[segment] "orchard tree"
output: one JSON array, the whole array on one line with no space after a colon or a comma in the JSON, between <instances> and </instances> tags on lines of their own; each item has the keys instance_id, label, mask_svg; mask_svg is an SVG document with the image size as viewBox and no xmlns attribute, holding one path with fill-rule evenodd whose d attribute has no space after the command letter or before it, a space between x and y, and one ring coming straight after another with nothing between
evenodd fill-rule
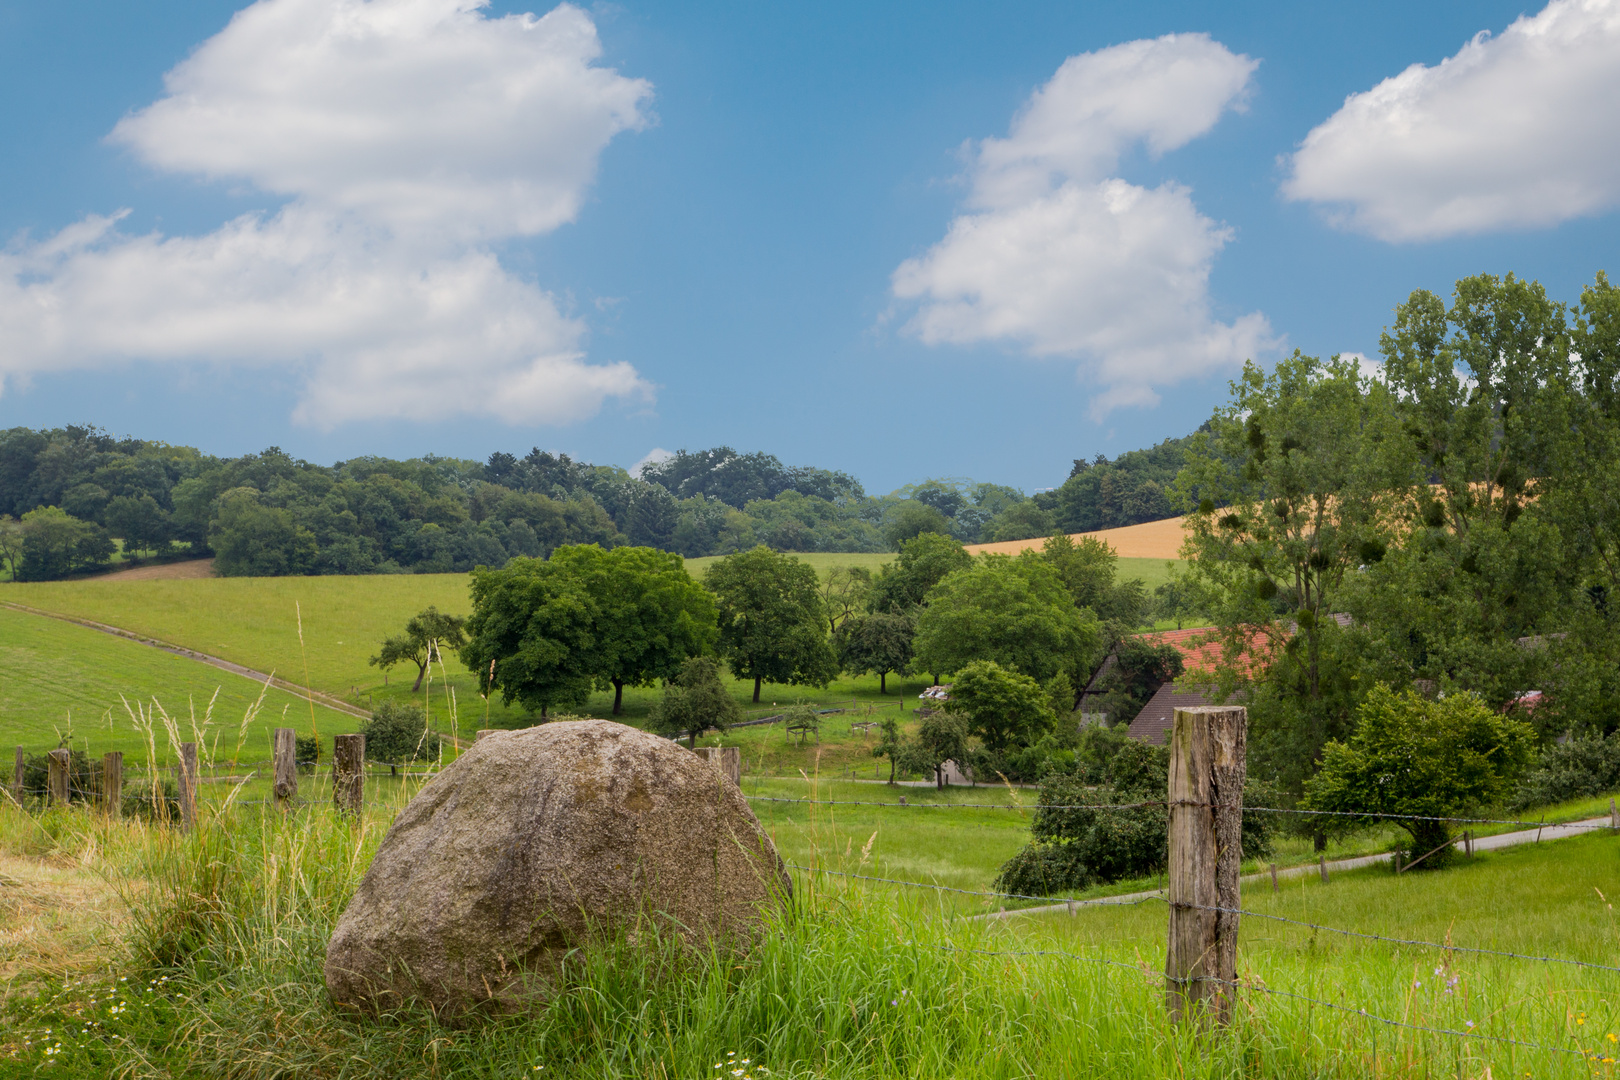
<instances>
[{"instance_id":1,"label":"orchard tree","mask_svg":"<svg viewBox=\"0 0 1620 1080\"><path fill-rule=\"evenodd\" d=\"M1327 743L1320 772L1306 782L1302 808L1335 813L1337 827L1377 824L1389 817L1411 836L1407 861L1427 856L1423 864L1436 868L1450 859L1452 831L1448 822L1433 819L1470 815L1502 801L1510 793L1512 784L1534 757L1535 733L1524 721L1493 711L1475 694L1460 691L1433 702L1412 690L1398 695L1382 684L1374 687L1359 710L1359 723L1348 741Z\"/></svg>"},{"instance_id":2,"label":"orchard tree","mask_svg":"<svg viewBox=\"0 0 1620 1080\"><path fill-rule=\"evenodd\" d=\"M680 555L647 547L621 547L606 551L595 545L576 545L557 548L550 562L592 599L594 611L595 667L599 685L614 688L613 716L620 715L624 685L639 686L676 678L688 658L713 652L718 636L714 595L690 576ZM661 488L651 488L667 498Z\"/></svg>"},{"instance_id":3,"label":"orchard tree","mask_svg":"<svg viewBox=\"0 0 1620 1080\"><path fill-rule=\"evenodd\" d=\"M717 598L719 623L719 647L736 677L754 680L753 701L758 703L763 680L794 685L824 686L838 673L838 662L828 638L823 603L815 570L802 562L760 546L721 559L709 567L704 581Z\"/></svg>"},{"instance_id":4,"label":"orchard tree","mask_svg":"<svg viewBox=\"0 0 1620 1080\"><path fill-rule=\"evenodd\" d=\"M467 644L466 617L439 613L436 606L430 605L407 622L404 633L384 640L379 655L371 657L368 664L385 670L401 662L412 662L418 667L418 675L412 687L413 693L419 690L431 663L438 659L442 664L442 649L460 650Z\"/></svg>"},{"instance_id":5,"label":"orchard tree","mask_svg":"<svg viewBox=\"0 0 1620 1080\"><path fill-rule=\"evenodd\" d=\"M1100 650L1103 629L1094 615L1077 607L1055 570L1039 560L990 555L968 568L945 577L931 592L917 623L914 666L937 674L958 671L977 660L990 660L1044 682L1062 671L1088 671L1091 658Z\"/></svg>"},{"instance_id":6,"label":"orchard tree","mask_svg":"<svg viewBox=\"0 0 1620 1080\"><path fill-rule=\"evenodd\" d=\"M724 731L743 718L742 710L722 681L718 662L711 656L694 656L684 662L675 678L666 684L662 695L649 713L649 724L653 730L673 737L686 733L693 749L698 737L710 728Z\"/></svg>"},{"instance_id":7,"label":"orchard tree","mask_svg":"<svg viewBox=\"0 0 1620 1080\"><path fill-rule=\"evenodd\" d=\"M481 693L487 695L499 687L504 703L519 702L526 708L539 710L543 718L552 706L579 706L588 700L599 668L595 605L578 581L546 561L519 557L500 570L479 569L472 572L473 613L467 623L468 642L459 650L465 666L477 676Z\"/></svg>"},{"instance_id":8,"label":"orchard tree","mask_svg":"<svg viewBox=\"0 0 1620 1080\"><path fill-rule=\"evenodd\" d=\"M1052 727L1055 717L1046 691L1032 677L1004 668L993 661L977 661L966 665L955 672L945 710L962 718L968 733L979 738L991 753L1001 754L1009 749L1033 744Z\"/></svg>"},{"instance_id":9,"label":"orchard tree","mask_svg":"<svg viewBox=\"0 0 1620 1080\"><path fill-rule=\"evenodd\" d=\"M880 676L880 694L886 694L886 674L891 673L908 674L912 657L912 641L915 631L912 621L905 616L882 613L872 613L855 617L844 623L835 635L834 642L842 669L854 674L875 673Z\"/></svg>"}]
</instances>

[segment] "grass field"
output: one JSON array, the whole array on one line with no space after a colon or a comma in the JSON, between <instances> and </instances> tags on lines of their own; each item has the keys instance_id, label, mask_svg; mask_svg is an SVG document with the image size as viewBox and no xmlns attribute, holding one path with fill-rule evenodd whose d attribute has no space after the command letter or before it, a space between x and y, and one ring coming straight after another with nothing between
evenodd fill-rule
<instances>
[{"instance_id":1,"label":"grass field","mask_svg":"<svg viewBox=\"0 0 1620 1080\"><path fill-rule=\"evenodd\" d=\"M416 671L399 666L386 674L367 663L385 637L399 632L408 618L430 604L446 612L465 614L470 610L466 574L152 580L88 579L64 582L9 584L0 589L0 599L103 623L203 652L304 685L307 663L308 685L360 705L407 696ZM474 678L452 659L432 691L436 711L448 709L447 691L454 691L457 710L468 726L519 727L532 722L527 711L490 701L487 723ZM875 677L843 678L824 689L766 686L761 704L802 699L820 703L852 698L882 702ZM1142 578L1151 588L1167 578L1163 560L1121 560L1120 575ZM623 719L633 723L643 719L659 691L655 688L626 688ZM821 571L859 559L873 566L891 555L802 555ZM926 677L890 679L890 690L914 697L929 682ZM579 713L608 717L612 701L609 691L601 691ZM750 705L751 685L740 682L733 687L739 700ZM122 687L125 693L146 694L142 684ZM697 573L709 560L688 560Z\"/></svg>"},{"instance_id":2,"label":"grass field","mask_svg":"<svg viewBox=\"0 0 1620 1080\"><path fill-rule=\"evenodd\" d=\"M1169 1024L1163 1008L1164 904L973 922L937 894L796 870L796 909L743 959L682 957L651 943L587 950L547 1011L450 1027L408 1009L379 1024L336 1014L326 997L320 973L326 941L391 813L382 807L359 829L329 814L265 815L237 810L187 835L58 810L36 819L0 808L6 931L24 916L33 932L0 934L0 967L9 981L0 1005L0 1071L9 1075L307 1077L730 1077L713 1066L738 1058L745 1075L788 1077L1162 1077L1264 1080L1299 1077L1610 1077L1620 1028L1615 972L1455 951L1484 948L1612 965L1620 939L1609 900L1620 887L1613 837L1595 836L1491 853L1444 871L1400 876L1378 868L1245 891L1238 971L1245 985L1232 1027L1218 1035ZM785 857L810 866L883 876L886 843L902 842L938 860L943 872L984 854L962 840L960 813L909 809L919 833L879 820L871 852L862 857L867 821L805 823L796 839L774 826ZM1372 941L1265 919L1266 915L1451 947ZM36 899L49 893L74 916L60 917Z\"/></svg>"},{"instance_id":3,"label":"grass field","mask_svg":"<svg viewBox=\"0 0 1620 1080\"><path fill-rule=\"evenodd\" d=\"M202 726L213 701L211 723L204 744L216 744L227 754L235 749L243 716L259 696L261 687L242 677L140 644L57 620L0 608L0 747L24 746L30 754L55 748L61 738L71 736L75 747L95 755L114 750L125 751L130 765L145 761L147 737L135 730L125 706L150 709L154 700L177 722L187 741L194 738L193 719ZM269 728L289 725L307 734L311 723L308 700L274 688L265 693L258 719L246 733L242 759L263 760L269 753ZM315 720L322 736L356 730L356 718L316 705ZM160 720L155 734L158 762L170 764L169 746Z\"/></svg>"}]
</instances>

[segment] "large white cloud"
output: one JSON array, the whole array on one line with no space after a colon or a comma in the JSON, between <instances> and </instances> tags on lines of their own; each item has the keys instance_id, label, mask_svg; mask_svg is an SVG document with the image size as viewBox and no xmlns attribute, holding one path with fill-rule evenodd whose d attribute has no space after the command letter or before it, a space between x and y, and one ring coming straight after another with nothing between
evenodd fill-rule
<instances>
[{"instance_id":1,"label":"large white cloud","mask_svg":"<svg viewBox=\"0 0 1620 1080\"><path fill-rule=\"evenodd\" d=\"M973 161L970 206L950 224L946 237L921 256L903 262L892 277L896 297L919 302L907 329L929 344L1011 340L1034 356L1081 359L1104 388L1093 402L1094 414L1125 404L1154 404L1160 387L1236 363L1276 344L1265 317L1257 312L1225 324L1212 316L1207 283L1213 261L1232 233L1198 212L1186 187L1169 182L1151 190L1111 176L1122 153L1140 144L1154 155L1168 153L1209 130L1228 109L1242 107L1256 63L1199 33L1139 41L1069 58L1014 118L1008 137L982 140Z\"/></svg>"},{"instance_id":2,"label":"large white cloud","mask_svg":"<svg viewBox=\"0 0 1620 1080\"><path fill-rule=\"evenodd\" d=\"M575 217L603 146L619 131L640 126L649 85L592 65L601 48L586 14L565 4L544 17L485 18L474 0L259 0L167 76L168 96L121 122L112 136L160 169L241 180L292 200L280 209L236 219L201 237L124 236L113 218L90 217L41 242L15 244L0 255L0 375L93 368L128 359L270 365L303 372L307 386L295 418L324 426L361 418L491 415L511 423L562 423L592 415L609 396L647 397L651 389L628 364L589 365L580 349L586 326L561 311L553 296L506 273L484 242L551 230Z\"/></svg>"},{"instance_id":3,"label":"large white cloud","mask_svg":"<svg viewBox=\"0 0 1620 1080\"><path fill-rule=\"evenodd\" d=\"M1350 96L1339 111L1309 133L1292 158L1292 171L1282 188L1288 198L1321 203L1336 224L1389 241L1419 241L1499 229L1546 226L1620 205L1620 3L1615 0L1555 0L1537 15L1520 18L1497 38L1483 32L1434 68L1416 64L1365 92Z\"/></svg>"}]
</instances>

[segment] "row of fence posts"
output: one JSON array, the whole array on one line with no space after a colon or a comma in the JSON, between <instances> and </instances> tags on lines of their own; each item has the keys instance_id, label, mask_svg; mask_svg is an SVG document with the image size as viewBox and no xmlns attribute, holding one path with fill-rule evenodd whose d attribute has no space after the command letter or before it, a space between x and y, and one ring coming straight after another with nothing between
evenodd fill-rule
<instances>
[{"instance_id":1,"label":"row of fence posts","mask_svg":"<svg viewBox=\"0 0 1620 1080\"><path fill-rule=\"evenodd\" d=\"M362 734L335 735L333 762L333 804L339 811L358 815L364 810L365 738ZM273 731L273 795L276 808L288 811L297 800L298 786L295 730L279 727ZM200 775L197 743L189 742L180 744L180 759L175 771L181 826L188 830L194 825ZM121 814L123 798L123 753L115 751L103 754L100 800L107 813L115 818ZM64 748L48 752L46 793L49 803L67 805L70 801L71 752ZM25 749L17 746L12 791L19 804L24 795Z\"/></svg>"}]
</instances>

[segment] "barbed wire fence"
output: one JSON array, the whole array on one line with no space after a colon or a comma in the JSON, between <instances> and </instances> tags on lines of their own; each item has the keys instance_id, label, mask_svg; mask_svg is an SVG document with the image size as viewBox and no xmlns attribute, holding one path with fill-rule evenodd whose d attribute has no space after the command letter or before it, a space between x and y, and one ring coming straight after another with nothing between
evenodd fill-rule
<instances>
[{"instance_id":1,"label":"barbed wire fence","mask_svg":"<svg viewBox=\"0 0 1620 1080\"><path fill-rule=\"evenodd\" d=\"M1172 736L1172 780L1169 798L1097 803L975 803L824 799L744 794L750 802L807 806L879 808L898 811L994 810L1026 814L1048 810L1113 812L1162 807L1170 813L1170 858L1165 890L1147 894L1085 898L967 889L792 862L785 865L804 874L993 900L1063 905L1072 916L1084 909L1136 907L1164 902L1172 915L1164 978L1173 1017L1207 1016L1222 1024L1230 1021L1232 1001L1243 992L1258 993L1349 1014L1380 1025L1481 1043L1508 1045L1604 1062L1594 1051L1478 1031L1411 1023L1319 997L1269 986L1256 977L1236 977L1236 929L1244 917L1393 946L1568 967L1620 976L1620 966L1590 961L1378 934L1253 910L1238 903L1207 902L1214 896L1238 897L1238 857L1216 843L1221 820L1246 813L1499 826L1533 829L1620 831L1620 816L1612 799L1607 820L1566 822L1470 816L1432 816L1373 811L1326 811L1241 805L1241 763L1236 786L1227 775L1223 800L1212 794L1212 774L1194 778L1201 796L1176 798L1176 770L1209 769L1210 747L1194 753L1187 744L1212 738L1208 713L1236 716L1238 758L1242 758L1244 709L1212 707L1177 711ZM49 751L46 783L26 784L23 747L17 748L14 782L5 789L18 801L107 803L108 789L159 792L166 781L177 780L181 800L191 799L182 821L190 826L199 783L234 784L233 794L255 779L272 778L278 783L272 799L226 799L226 805L275 807L289 813L327 808L361 811L365 779L429 780L441 770L437 763L396 765L365 760L363 735L340 736L331 764L295 760L291 737L277 742L274 759L198 766L195 744L183 744L179 764L123 767L121 754L107 754L101 769L75 768L69 750ZM1055 949L982 949L951 945L930 945L944 951L1005 958L1048 957L1148 972L1144 965ZM1177 961L1176 918L1179 912L1201 924L1190 963ZM279 786L289 773L300 781L287 793ZM1178 812L1181 816L1181 852L1177 852ZM1223 951L1231 961L1222 969L1216 965ZM118 781L108 780L116 763Z\"/></svg>"}]
</instances>

